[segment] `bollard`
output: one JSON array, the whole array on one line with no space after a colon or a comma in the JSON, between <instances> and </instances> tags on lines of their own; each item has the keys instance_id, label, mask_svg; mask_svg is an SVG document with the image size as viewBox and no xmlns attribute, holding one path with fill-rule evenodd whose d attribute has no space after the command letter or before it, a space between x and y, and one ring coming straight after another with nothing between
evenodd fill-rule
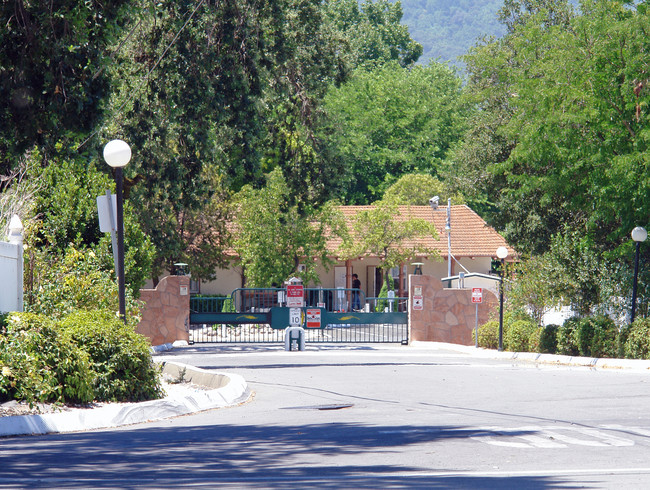
<instances>
[{"instance_id":1,"label":"bollard","mask_svg":"<svg viewBox=\"0 0 650 490\"><path fill-rule=\"evenodd\" d=\"M285 329L285 350L288 351L297 350L301 351L305 350L305 332L304 328L296 326L292 326Z\"/></svg>"}]
</instances>

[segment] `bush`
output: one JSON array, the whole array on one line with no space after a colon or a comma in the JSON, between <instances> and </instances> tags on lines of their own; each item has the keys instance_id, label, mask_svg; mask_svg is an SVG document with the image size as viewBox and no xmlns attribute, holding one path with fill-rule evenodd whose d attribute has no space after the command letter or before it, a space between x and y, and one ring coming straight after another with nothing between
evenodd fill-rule
<instances>
[{"instance_id":1,"label":"bush","mask_svg":"<svg viewBox=\"0 0 650 490\"><path fill-rule=\"evenodd\" d=\"M632 325L627 324L621 327L618 334L617 341L617 358L627 358L626 351L626 344L630 334L632 330Z\"/></svg>"},{"instance_id":2,"label":"bush","mask_svg":"<svg viewBox=\"0 0 650 490\"><path fill-rule=\"evenodd\" d=\"M557 353L564 355L575 356L579 355L579 350L576 338L577 334L576 333L580 321L580 317L574 317L566 320L557 332Z\"/></svg>"},{"instance_id":3,"label":"bush","mask_svg":"<svg viewBox=\"0 0 650 490\"><path fill-rule=\"evenodd\" d=\"M538 330L539 334L539 338L537 352L544 353L548 353L553 354L557 352L558 335L559 325L551 324L546 326L542 327Z\"/></svg>"},{"instance_id":4,"label":"bush","mask_svg":"<svg viewBox=\"0 0 650 490\"><path fill-rule=\"evenodd\" d=\"M490 321L479 327L478 334L478 345L481 347L491 349L498 349L498 341L499 321ZM472 334L476 342L474 330Z\"/></svg>"},{"instance_id":5,"label":"bush","mask_svg":"<svg viewBox=\"0 0 650 490\"><path fill-rule=\"evenodd\" d=\"M144 336L137 334L132 326L127 325L110 311L78 311L68 316L60 322L60 328L67 333L83 349L90 355L90 362L96 373L94 384L95 399L101 401L138 401L159 398L162 394L159 377L159 370L152 362L149 342Z\"/></svg>"},{"instance_id":6,"label":"bush","mask_svg":"<svg viewBox=\"0 0 650 490\"><path fill-rule=\"evenodd\" d=\"M601 315L597 316L589 317L580 320L575 331L575 337L579 352L581 356L592 357L616 357L618 349L617 342L618 330L614 322L606 316Z\"/></svg>"},{"instance_id":7,"label":"bush","mask_svg":"<svg viewBox=\"0 0 650 490\"><path fill-rule=\"evenodd\" d=\"M637 359L650 359L650 319L636 319L626 332L627 336L627 339L624 344L624 354L626 358Z\"/></svg>"},{"instance_id":8,"label":"bush","mask_svg":"<svg viewBox=\"0 0 650 490\"><path fill-rule=\"evenodd\" d=\"M92 382L94 375L89 360L89 356L67 335L59 330L53 322L44 316L27 313L14 313L6 318L6 323L0 336L0 399L5 400L15 399L28 402L32 405L41 402L56 402L85 403L93 400Z\"/></svg>"},{"instance_id":9,"label":"bush","mask_svg":"<svg viewBox=\"0 0 650 490\"><path fill-rule=\"evenodd\" d=\"M390 282L390 290L394 292L394 281L391 275L388 276L388 281L384 281L379 294L378 298L387 298L389 289L388 286ZM389 306L389 301L385 299L378 299L376 304L375 311L378 312L384 312Z\"/></svg>"},{"instance_id":10,"label":"bush","mask_svg":"<svg viewBox=\"0 0 650 490\"><path fill-rule=\"evenodd\" d=\"M507 328L504 328L503 339L504 349L513 352L526 352L530 350L531 337L534 339L534 335L537 329L537 325L531 321L523 320L517 320L508 324Z\"/></svg>"},{"instance_id":11,"label":"bush","mask_svg":"<svg viewBox=\"0 0 650 490\"><path fill-rule=\"evenodd\" d=\"M91 249L78 249L70 245L63 255L45 255L41 253L33 253L27 272L38 272L32 284L27 286L25 310L55 318L61 318L75 311L82 310L118 310L118 287L110 272L101 269L99 259ZM129 318L139 317L140 302L134 300L128 287L126 293L126 305Z\"/></svg>"},{"instance_id":12,"label":"bush","mask_svg":"<svg viewBox=\"0 0 650 490\"><path fill-rule=\"evenodd\" d=\"M136 401L158 398L162 395L158 369L152 364L148 341L131 327L126 325L111 312L104 311L92 312L78 311L57 322L45 316L31 313L13 313L6 318L5 324L0 331L0 400L23 400L32 404L40 402L85 403L93 400L104 401Z\"/></svg>"}]
</instances>

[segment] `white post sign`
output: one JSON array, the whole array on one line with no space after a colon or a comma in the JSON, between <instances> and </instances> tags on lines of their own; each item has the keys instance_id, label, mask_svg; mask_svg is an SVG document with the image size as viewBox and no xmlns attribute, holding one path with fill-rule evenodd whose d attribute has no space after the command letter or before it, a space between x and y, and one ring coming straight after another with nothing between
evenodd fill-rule
<instances>
[{"instance_id":1,"label":"white post sign","mask_svg":"<svg viewBox=\"0 0 650 490\"><path fill-rule=\"evenodd\" d=\"M111 195L110 190L107 190L105 195L97 196L97 203L99 220L100 230L103 233L111 232L112 247L114 260L114 269L117 275L118 268L117 249L117 238L116 234L117 226L117 195Z\"/></svg>"},{"instance_id":2,"label":"white post sign","mask_svg":"<svg viewBox=\"0 0 650 490\"><path fill-rule=\"evenodd\" d=\"M289 309L289 322L290 326L300 326L302 322L302 309L300 308L293 308L293 307Z\"/></svg>"},{"instance_id":3,"label":"white post sign","mask_svg":"<svg viewBox=\"0 0 650 490\"><path fill-rule=\"evenodd\" d=\"M482 288L472 288L472 303L474 303L476 307L475 318L475 347L478 348L478 306L482 301Z\"/></svg>"}]
</instances>

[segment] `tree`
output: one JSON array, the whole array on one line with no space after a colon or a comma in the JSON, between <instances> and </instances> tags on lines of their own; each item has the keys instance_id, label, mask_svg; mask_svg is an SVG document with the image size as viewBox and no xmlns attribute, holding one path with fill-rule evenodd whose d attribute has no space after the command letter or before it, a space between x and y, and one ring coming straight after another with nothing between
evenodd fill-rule
<instances>
[{"instance_id":1,"label":"tree","mask_svg":"<svg viewBox=\"0 0 650 490\"><path fill-rule=\"evenodd\" d=\"M324 5L325 16L331 28L336 31L345 45L348 61L353 68L362 67L371 68L382 65L390 61L397 61L403 67L407 67L416 62L422 53L423 47L410 37L407 26L401 24L403 12L400 0L393 2L386 0L365 0L360 3L356 0L327 0Z\"/></svg>"},{"instance_id":2,"label":"tree","mask_svg":"<svg viewBox=\"0 0 650 490\"><path fill-rule=\"evenodd\" d=\"M405 69L392 62L372 71L358 70L349 82L339 88L331 88L325 99L325 109L330 117L331 140L346 168L344 197L349 204L367 204L382 197L386 189L401 176L408 173L428 173L435 176L451 147L463 134L464 112L460 98L461 82L452 69L444 65L433 63L425 67L421 66Z\"/></svg>"},{"instance_id":3,"label":"tree","mask_svg":"<svg viewBox=\"0 0 650 490\"><path fill-rule=\"evenodd\" d=\"M71 146L93 130L101 116L102 100L108 94L109 84L104 69L109 61L110 49L119 33L125 18L133 7L130 2L119 0L96 1L64 0L55 2L8 0L0 3L0 21L3 27L0 31L0 125L3 129L0 135L0 176L8 173L25 153L37 145L45 156L54 151L56 145Z\"/></svg>"},{"instance_id":4,"label":"tree","mask_svg":"<svg viewBox=\"0 0 650 490\"><path fill-rule=\"evenodd\" d=\"M33 199L33 211L26 221L26 242L30 247L39 248L38 254L45 257L40 260L47 262L61 260L71 246L96 254L104 272L115 275L110 235L100 232L97 211L96 198L109 190L115 193L115 184L108 176L96 169L94 164L81 157L61 159L57 163L42 168L36 165L29 165L25 183L38 182L39 188ZM155 249L149 237L145 235L136 219L131 205L127 201L124 208L125 250L125 281L133 296L137 297L150 272ZM35 149L32 156L39 162L41 157Z\"/></svg>"},{"instance_id":5,"label":"tree","mask_svg":"<svg viewBox=\"0 0 650 490\"><path fill-rule=\"evenodd\" d=\"M464 196L452 192L449 188L446 183L441 181L437 178L427 174L405 174L389 187L384 194L383 198L401 205L429 205L429 200L436 195L439 197L439 202L444 203L451 197L453 204L464 204Z\"/></svg>"},{"instance_id":6,"label":"tree","mask_svg":"<svg viewBox=\"0 0 650 490\"><path fill-rule=\"evenodd\" d=\"M476 69L471 89L480 107L501 100L494 113L501 116L493 133L504 143L493 161L476 161L475 171L481 172L483 163L491 174L493 205L487 220L503 230L508 240L524 252L541 253L549 249L548 236L560 233L565 225L584 231L596 250L621 255L616 249L628 240L629 231L637 224L645 222L650 211L647 205L650 186L645 155L647 123L645 115L647 68L643 53L648 48L647 35L650 18L644 5L635 7L614 1L584 1L580 13L574 15L565 1L507 2L503 14L508 23L508 36L477 50L468 58L468 65ZM482 141L477 139L473 143L478 149Z\"/></svg>"},{"instance_id":7,"label":"tree","mask_svg":"<svg viewBox=\"0 0 650 490\"><path fill-rule=\"evenodd\" d=\"M232 231L233 236L232 245L237 254L236 262L242 267L248 287L269 287L274 284L281 284L292 276L301 277L304 283L313 282L318 284L319 278L315 269L317 260L327 268L332 262L326 246L328 240L343 233L343 220L334 203L329 203L319 209L307 207L299 211L297 205L288 205L289 189L280 170L276 169L267 176L267 185L261 189L255 189L251 186L244 186L234 199L235 207ZM302 262L305 266L304 271L298 271L298 266Z\"/></svg>"},{"instance_id":8,"label":"tree","mask_svg":"<svg viewBox=\"0 0 650 490\"><path fill-rule=\"evenodd\" d=\"M403 209L394 201L385 199L374 203L371 209L361 211L354 217L349 234L341 245L340 256L345 257L373 256L379 258L386 275L386 283L389 284L389 273L390 269L398 266L419 255L435 256L437 252L418 242L417 238L428 237L438 238L433 223L412 216L409 207Z\"/></svg>"},{"instance_id":9,"label":"tree","mask_svg":"<svg viewBox=\"0 0 650 490\"><path fill-rule=\"evenodd\" d=\"M159 247L152 274L154 280L178 260L191 260L190 268L206 280L225 259L225 201L245 184L264 185L264 173L280 167L293 191L287 198L303 207L324 203L338 168L320 154L324 144L313 136L318 119L317 101L329 83L338 77L337 51L321 27L320 4L317 0L266 2L251 0L197 3L189 1L145 4L139 26L126 41L112 78L121 83L111 103L112 119L103 134L120 135L135 148L133 162L126 170L133 186L129 195L144 227Z\"/></svg>"}]
</instances>

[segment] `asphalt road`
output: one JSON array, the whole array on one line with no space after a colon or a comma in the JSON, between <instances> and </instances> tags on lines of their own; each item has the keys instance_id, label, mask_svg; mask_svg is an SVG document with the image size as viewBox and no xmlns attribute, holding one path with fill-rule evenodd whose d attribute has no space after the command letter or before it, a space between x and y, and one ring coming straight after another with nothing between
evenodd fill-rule
<instances>
[{"instance_id":1,"label":"asphalt road","mask_svg":"<svg viewBox=\"0 0 650 490\"><path fill-rule=\"evenodd\" d=\"M336 489L341 488L646 488L650 487L650 372L545 366L477 358L464 353L399 346L321 346L305 352L287 352L268 346L229 346L190 346L156 356L201 367L243 375L256 396L241 406L112 430L0 440L0 487L21 488L310 488Z\"/></svg>"}]
</instances>

